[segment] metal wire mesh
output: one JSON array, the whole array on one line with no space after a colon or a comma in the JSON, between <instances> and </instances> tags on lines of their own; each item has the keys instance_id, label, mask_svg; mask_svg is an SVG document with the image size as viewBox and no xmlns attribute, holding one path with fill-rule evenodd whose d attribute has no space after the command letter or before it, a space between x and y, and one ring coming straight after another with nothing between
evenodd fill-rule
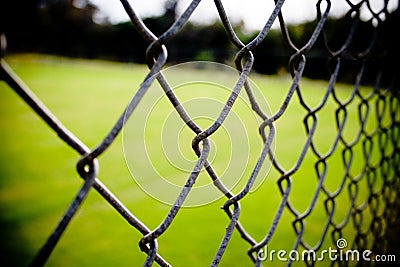
<instances>
[{"instance_id":1,"label":"metal wire mesh","mask_svg":"<svg viewBox=\"0 0 400 267\"><path fill-rule=\"evenodd\" d=\"M332 243L341 238L345 227L352 225L356 232L350 246L355 249L372 249L376 253L386 253L394 245L391 236L396 235L395 226L399 221L400 199L400 137L400 114L398 77L399 73L398 62L392 65L386 58L389 44L382 41L379 36L389 16L398 16L398 10L389 13L388 1L382 1L382 10L374 10L369 0L362 0L355 4L347 0L349 8L347 15L351 20L350 30L337 50L331 48L326 33L325 25L330 13L331 1L316 0L317 20L312 34L303 46L295 45L290 35L281 11L285 0L276 0L272 13L265 18L265 26L251 42L244 43L240 40L231 23L221 0L215 0L215 7L231 42L237 49L234 62L238 73L237 81L223 109L212 125L206 129L201 129L181 106L181 102L170 87L166 78L161 72L167 61L168 42L177 36L198 6L201 0L194 0L163 34L156 36L148 29L127 0L120 0L133 25L148 44L146 59L149 70L129 104L103 140L93 149L89 148L68 130L16 75L2 58L0 76L58 135L68 145L82 156L77 165L77 171L84 181L78 192L58 224L32 262L33 267L45 264L54 248L91 189L95 189L128 223L143 235L138 245L147 256L143 266L152 266L155 262L161 266L171 266L161 255L164 248L158 247L157 239L169 229L194 185L201 169L205 168L214 184L227 199L222 208L229 220L225 233L210 265L216 267L221 261L235 230L249 246L248 256L259 267L263 261L257 256L271 240L285 210L289 211L292 217L292 225L297 237L293 244L293 250L306 250L321 251L323 242L331 235ZM125 206L97 177L99 171L97 158L111 146L124 126L124 122L133 113L152 83L159 83L178 114L196 135L191 144L198 158L182 190L157 228L151 230ZM244 187L236 194L231 193L220 180L208 159L210 143L208 138L220 130L241 90L245 90L254 111L263 121L259 127L263 147L256 164ZM260 108L247 79L251 72L254 59L252 51L264 41L276 19L278 20L284 42L291 52L288 66L293 80L279 109L269 116ZM278 175L277 183L281 193L281 200L272 223L261 240L254 239L239 221L241 210L239 202L248 195L262 166L269 160ZM301 152L294 165L286 168L273 153L271 147L276 134L275 122L280 121L290 105L300 105L305 113L303 123L305 130L304 142ZM310 54L318 39L323 41L326 59L330 68L330 75L323 99L315 106L309 104L302 92L300 83ZM306 180L315 186L310 204L304 212L300 212L290 197L294 179L302 179L299 175L306 153L311 153L317 180ZM336 126L335 138L327 152L322 153L315 139L319 113L323 111L329 101L335 105L334 121L330 122ZM319 241L313 246L304 238L305 224L321 196L324 200L325 219ZM336 85L345 60L350 60L360 63L354 70L355 74L354 85L350 96L343 100L339 95ZM359 23L361 6L370 13L370 22L374 26L364 51L354 51L352 47ZM375 62L379 67L372 76L374 82L367 94L361 89L368 62ZM337 199L347 193L349 200L345 220L336 221L333 215L338 208ZM338 186L333 190L324 183L332 167L339 181ZM364 165L356 171L352 168L353 159L357 153L362 153ZM330 166L330 159L338 155L342 159L342 166ZM358 125L349 125L348 115L352 112L358 117ZM368 228L360 227L368 213L372 218ZM344 135L345 128L353 127L353 140ZM362 203L357 200L366 189L367 195ZM388 71L390 75L389 83L381 81ZM315 259L309 259L304 262L308 265L315 265ZM370 120L377 122L372 129L367 125ZM291 265L294 259L289 259L286 265ZM375 150L380 151L376 159Z\"/></svg>"}]
</instances>

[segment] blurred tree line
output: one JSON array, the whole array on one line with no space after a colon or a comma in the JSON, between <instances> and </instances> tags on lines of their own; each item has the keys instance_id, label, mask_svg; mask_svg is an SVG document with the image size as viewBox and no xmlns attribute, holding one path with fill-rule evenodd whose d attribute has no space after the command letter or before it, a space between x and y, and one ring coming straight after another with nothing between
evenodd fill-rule
<instances>
[{"instance_id":1,"label":"blurred tree line","mask_svg":"<svg viewBox=\"0 0 400 267\"><path fill-rule=\"evenodd\" d=\"M1 1L0 8L0 31L6 34L9 52L28 52L47 53L72 57L97 58L126 62L144 63L147 44L136 31L130 22L115 24L107 23L107 18L99 17L98 8L87 0L26 0L14 1ZM192 60L209 60L224 63L232 60L237 50L230 42L220 21L210 25L196 25L189 22L177 36L168 43L168 62L175 63ZM331 18L326 22L324 34L320 36L308 55L304 75L313 78L328 78L335 60L326 61L330 56L327 49L338 50L345 42L352 25L352 18L348 15L342 18ZM399 65L399 53L395 50L400 47L398 38L394 38L399 22L399 8L387 17L382 28L377 34L377 43L370 63L366 65L366 74L373 74L384 62L386 70L384 80L388 83L388 78L397 68L392 67ZM289 56L294 53L285 43L279 30L271 30L262 44L254 50L255 59L254 70L264 74L274 74L288 71ZM361 62L356 58L369 48L375 30L371 23L360 21L349 50L342 57L342 69L339 79L354 83ZM172 24L176 17L176 1L167 1L164 16L144 18L145 25L157 35L161 34ZM314 31L316 21L297 25L289 25L288 29L294 44L298 47L305 45ZM236 25L236 31L241 34L240 39L245 43L253 39L258 33L244 35L241 30L242 25ZM376 75L367 75L371 81L375 80Z\"/></svg>"}]
</instances>

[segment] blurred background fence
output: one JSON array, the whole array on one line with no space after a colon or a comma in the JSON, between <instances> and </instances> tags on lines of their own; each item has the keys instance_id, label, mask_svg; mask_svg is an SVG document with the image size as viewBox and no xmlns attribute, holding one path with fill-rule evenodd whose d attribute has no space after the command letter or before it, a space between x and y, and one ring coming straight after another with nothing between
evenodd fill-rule
<instances>
[{"instance_id":1,"label":"blurred background fence","mask_svg":"<svg viewBox=\"0 0 400 267\"><path fill-rule=\"evenodd\" d=\"M128 223L143 235L137 248L147 255L142 265L169 266L169 258L163 258L163 246L158 246L158 238L166 234L175 221L200 172L204 168L217 189L226 197L222 207L227 216L226 227L219 229L223 233L212 260L200 264L216 266L224 262L223 256L229 246L233 234L238 232L248 248L248 262L259 266L265 259L261 258L274 235L284 212L290 213L291 222L286 229L295 233L293 240L288 241L290 249L298 251L310 250L321 252L328 245L338 247L337 239L347 241L347 249L370 250L376 255L399 255L400 217L400 169L399 40L395 37L398 31L399 17L398 1L344 1L347 8L344 16L339 18L330 16L332 1L315 1L316 20L297 25L286 25L282 8L285 4L284 0L275 1L273 9L266 13L263 27L259 32L243 34L241 24L232 24L221 0L214 1L219 20L210 25L195 25L189 21L201 1L190 1L182 12L177 12L177 2L169 1L165 3L165 15L142 20L135 11L135 5L125 0L120 0L131 22L116 24L93 20L97 7L85 1L26 1L23 5L15 1L3 1L1 10L2 52L4 57L6 38L9 53L31 52L76 57L95 58L147 64L148 68L132 99L106 135L94 148L90 148L68 130L2 59L0 78L26 102L65 143L81 155L76 170L84 181L54 230L31 262L38 266L45 264L68 226L93 187ZM182 190L157 226L152 229L135 216L135 206L131 212L97 177L99 173L98 159L112 145L124 126L125 119L131 117L152 83L159 83L178 114L195 135L191 146L198 157ZM166 66L193 60L206 60L230 64L238 70L237 79L223 109L211 126L202 130L181 106L181 103L160 71ZM208 158L210 147L209 138L219 131L241 91L245 91L254 112L260 119L259 131L262 145L256 162L241 189L232 193L219 178ZM281 195L278 204L270 213L273 218L270 224L265 225L263 234L253 238L251 231L241 224L241 203L249 194L262 166L268 162L272 163L272 170L267 179L274 175ZM298 122L304 127L304 133L294 132L285 138L301 138L299 153L292 165L284 163L284 156L275 156L272 143L279 134L276 124L285 119L286 112L294 104L304 112L303 120ZM288 72L291 78L283 99L270 99L266 90L264 97L269 101L282 101L272 114L261 108L248 79L252 73L274 74ZM310 103L301 86L302 80L308 78L325 80L322 96L315 104ZM310 221L318 202L324 218L312 227L323 229L315 242L308 242L306 237L306 222ZM304 193L310 200L305 209L299 208L291 193L299 183L310 183L312 189ZM334 127L332 138L327 149L322 149L317 137L319 129L317 125L326 123ZM334 108L329 122L320 122L319 117L331 104ZM341 96L340 84L350 85L345 98ZM304 176L302 170L307 167L312 169L313 177ZM317 259L306 259L303 264L318 265ZM331 264L348 265L348 261L338 259ZM345 216L339 220L335 216L339 209ZM352 228L352 236L344 235L347 228ZM294 260L289 258L285 264L292 265ZM344 196L346 205L339 204ZM168 249L186 249L179 246ZM327 185L328 178L334 182ZM367 265L371 262L358 262Z\"/></svg>"}]
</instances>

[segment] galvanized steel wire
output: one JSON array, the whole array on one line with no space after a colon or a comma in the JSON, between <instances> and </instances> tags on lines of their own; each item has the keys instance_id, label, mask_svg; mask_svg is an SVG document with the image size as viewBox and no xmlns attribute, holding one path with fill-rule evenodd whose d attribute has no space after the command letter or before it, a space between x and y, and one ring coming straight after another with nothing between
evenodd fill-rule
<instances>
[{"instance_id":1,"label":"galvanized steel wire","mask_svg":"<svg viewBox=\"0 0 400 267\"><path fill-rule=\"evenodd\" d=\"M285 208L293 215L293 229L297 236L292 249L312 249L318 251L329 234L336 240L341 237L343 228L352 222L356 235L352 248L363 248L369 235L373 235L375 249L384 252L387 245L386 239L392 221L399 217L400 199L400 120L399 89L394 84L383 90L378 74L373 92L365 96L361 93L360 88L365 66L364 61L374 56L372 49L376 44L376 32L371 32L371 38L366 50L351 56L361 62L351 96L345 101L336 96L335 88L343 58L348 57L354 34L357 30L361 5L368 8L377 32L388 13L388 1L383 1L383 9L377 13L371 6L370 1L364 0L356 4L346 0L349 6L348 14L355 13L352 25L344 42L338 50L333 50L325 39L325 50L333 67L323 99L316 107L309 106L304 99L300 84L310 51L319 38L324 38L325 25L331 8L331 0L316 0L317 20L312 34L303 46L295 45L281 12L285 0L275 0L275 7L265 19L264 26L252 41L245 43L238 37L221 0L213 1L229 40L237 49L234 61L238 74L236 83L220 114L210 127L203 129L190 117L174 93L162 71L168 60L168 42L178 36L201 1L193 0L164 33L158 36L148 29L129 1L120 0L136 30L147 43L146 60L149 69L148 73L121 115L101 142L93 149L88 148L80 139L72 134L32 92L7 64L5 60L1 59L0 76L65 143L82 156L77 163L77 171L84 181L72 202L49 237L32 262L32 266L44 265L64 231L93 187L129 224L143 235L138 245L147 256L143 266L152 266L155 262L161 266L171 266L161 255L163 250L157 243L157 239L169 229L195 183L200 171L204 168L216 186L227 199L222 208L229 218L225 233L210 265L218 267L234 232L238 231L244 242L249 243L248 255L257 267L262 263L256 254L271 241ZM196 135L191 144L198 158L182 190L157 228L151 229L142 222L97 178L99 171L97 158L112 145L124 126L124 121L129 119L153 82L159 84L181 118ZM254 111L263 121L259 127L263 147L254 168L245 185L239 193L233 194L220 180L208 158L210 147L209 137L220 129L241 91L245 90ZM278 21L285 44L292 51L288 64L292 79L291 84L279 109L269 117L261 108L247 79L252 71L254 56L252 51L264 41L275 21ZM273 167L280 175L277 181L281 194L281 199L273 221L263 239L257 240L249 234L239 220L241 211L240 201L248 195L262 166L267 161L271 161ZM290 105L300 105L306 112L303 122L306 132L301 152L294 165L285 169L272 152L271 146L276 134L275 122L281 119ZM306 152L314 155L317 182L310 205L305 212L298 211L290 199L293 175L301 168ZM336 106L335 122L337 131L332 145L327 153L321 153L313 138L317 130L318 114L332 98ZM322 226L324 230L317 245L312 246L303 238L306 219L316 206L317 198L322 195L325 200L326 224ZM340 186L333 192L324 185L329 160L335 152L341 154L343 162ZM359 103L357 110L360 128L356 129L356 138L350 142L342 134L347 121L348 106L355 102ZM346 219L341 222L334 221L335 199L339 194L348 194L351 200ZM354 175L350 172L355 145L362 143L365 163L360 174ZM362 206L354 204L360 190L358 182L366 178L369 186L368 199ZM366 231L361 229L362 214L367 208L373 216L371 227ZM373 145L379 146L380 159L378 164L369 161ZM371 132L365 128L366 120L375 115L378 125ZM376 181L375 176L380 171L384 185L377 191L374 185ZM388 123L382 119L387 109L390 114ZM380 204L386 206L383 213L379 208ZM393 148L387 153L388 144ZM377 136L379 144L373 143ZM286 265L293 264L290 259ZM311 260L308 265L314 264Z\"/></svg>"}]
</instances>

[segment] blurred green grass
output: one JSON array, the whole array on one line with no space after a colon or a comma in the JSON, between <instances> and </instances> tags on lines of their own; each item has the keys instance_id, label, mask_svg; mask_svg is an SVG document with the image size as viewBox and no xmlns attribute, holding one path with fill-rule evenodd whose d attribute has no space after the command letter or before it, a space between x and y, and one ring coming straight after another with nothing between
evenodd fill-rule
<instances>
[{"instance_id":1,"label":"blurred green grass","mask_svg":"<svg viewBox=\"0 0 400 267\"><path fill-rule=\"evenodd\" d=\"M57 137L4 82L0 82L0 138L2 148L0 154L0 186L1 260L10 266L26 265L45 241L70 203L82 182L75 170L75 164L81 157ZM135 92L147 73L147 67L139 65L63 58L62 57L27 55L9 55L6 60L21 78L59 119L68 128L90 148L95 147L109 131ZM48 262L47 266L140 266L146 257L137 246L142 234L128 225L93 189L65 232ZM159 253L174 266L204 266L211 262L222 238L229 220L220 208L226 199L222 199L200 207L182 209L171 226L159 239ZM99 157L100 167L99 177L133 213L151 229L155 229L169 211L169 206L151 198L134 182L124 160L121 134L109 149ZM279 175L273 168L264 183L254 192L243 199L240 220L251 235L260 240L265 236L271 224L281 198L276 182ZM294 96L291 104L276 124L276 158L284 168L289 169L296 163L306 138L303 122L306 112L298 103L298 98ZM309 207L317 182L314 165L317 159L309 150L301 168L293 177L293 188L289 199L300 213ZM254 74L250 77L261 90L273 113L279 110L292 80L287 76L266 76ZM326 106L318 114L317 132L313 140L322 153L328 153L337 131L334 116L337 105L330 95ZM321 193L314 210L306 220L304 239L313 245L318 242L327 218L323 205L325 196ZM220 266L252 266L246 254L248 247L236 231L224 255ZM292 225L293 217L286 209L269 246L275 249L291 249L296 237ZM338 188L344 173L341 152L343 145L339 144L338 152L328 159L328 169L325 184L332 192ZM302 79L300 86L306 101L312 108L322 100L328 82ZM356 106L360 103L356 101L348 106L349 117L343 135L350 140L354 138L359 127ZM347 186L337 200L334 221L338 223L344 221L349 207ZM365 161L360 144L353 147L354 159L350 172L354 177L360 172ZM258 151L251 151L249 163L244 172L244 178L233 191L238 192L253 168L258 157ZM202 77L216 75L215 70L188 69L187 75ZM347 99L351 93L351 86L336 85L336 92L341 99ZM349 241L354 237L351 221L342 232ZM360 192L357 204L364 203L367 190ZM331 246L333 242L329 233L324 242L324 247ZM140 106L152 105L146 94ZM130 146L140 145L141 140L131 140ZM368 127L374 128L373 118L368 120ZM132 118L143 115L139 108ZM367 188L366 182L360 181L360 188ZM220 145L218 153L227 153ZM159 125L157 117L151 124ZM261 144L261 139L257 137L256 143Z\"/></svg>"}]
</instances>

